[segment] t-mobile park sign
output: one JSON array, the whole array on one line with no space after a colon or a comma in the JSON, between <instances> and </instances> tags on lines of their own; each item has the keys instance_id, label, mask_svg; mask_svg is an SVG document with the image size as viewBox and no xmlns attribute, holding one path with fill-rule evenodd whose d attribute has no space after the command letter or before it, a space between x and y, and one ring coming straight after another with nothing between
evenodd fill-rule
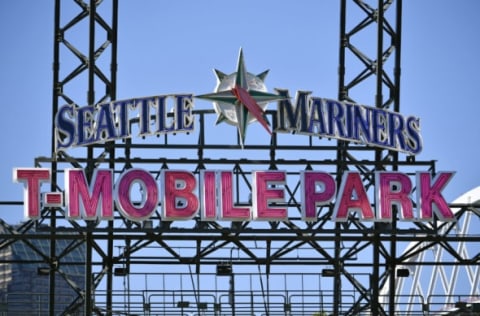
<instances>
[{"instance_id":1,"label":"t-mobile park sign","mask_svg":"<svg viewBox=\"0 0 480 316\"><path fill-rule=\"evenodd\" d=\"M293 103L287 89L276 89L277 94L267 92L264 81L268 71L255 75L246 71L242 51L240 51L236 71L228 75L215 69L218 84L214 92L195 96L191 94L174 94L107 102L83 107L71 104L61 107L55 115L55 146L57 151L64 151L72 147L84 146L133 137L132 126L136 127L139 137L193 131L195 122L194 111L194 98L212 100L217 116L217 123L225 122L237 127L242 148L245 144L247 125L256 122L260 123L268 133L293 133L338 139L402 152L413 156L422 150L419 119L375 107L370 107L348 102L315 97L309 91L298 91ZM25 188L25 217L29 219L39 218L43 207L66 207L66 219L113 220L115 209L128 220L145 221L157 210L165 221L199 218L205 221L223 220L234 221L266 220L271 221L286 221L289 215L285 196L287 171L252 171L251 205L235 205L233 197L233 171L203 170L197 175L185 170L163 170L159 181L143 169L129 169L114 180L114 170L98 168L88 180L83 169L67 169L64 173L64 192L44 192L41 185L50 182L52 170L43 168L18 168L13 171L13 181L23 183ZM406 221L455 220L454 215L441 193L452 177L453 172L439 172L434 178L429 172L417 172L414 184L411 176L398 172L376 172L374 194L369 196L358 172L346 172L340 183L336 183L332 175L321 171L303 171L299 173L301 187L301 216L306 221L316 221L318 206L333 205L332 220L345 222L351 214L363 220L380 221L392 221L394 216ZM265 114L267 105L272 102L277 102L275 131L271 129Z\"/></svg>"},{"instance_id":2,"label":"t-mobile park sign","mask_svg":"<svg viewBox=\"0 0 480 316\"><path fill-rule=\"evenodd\" d=\"M119 176L114 183L114 171L109 169L96 169L89 184L83 169L65 169L64 192L42 192L42 183L49 183L52 171L46 168L18 168L13 171L13 180L24 184L25 197L24 210L26 219L39 219L42 207L66 207L65 215L67 219L104 220L113 220L115 208L124 217L130 220L140 222L148 219L156 211L160 212L163 221L198 219L205 221L250 221L254 220L285 221L289 216L285 198L287 171L257 171L252 173L251 205L236 205L233 196L234 179L232 171L202 170L198 177L189 171L179 170L163 170L158 181L148 171L141 169L128 169ZM416 177L416 209L412 201L413 183L408 175L398 172L375 172L375 207L374 209L358 172L346 172L343 176L337 193L337 184L330 173L318 171L303 171L299 173L301 188L301 214L304 221L317 221L317 206L333 205L332 221L346 221L350 214L367 221L392 221L393 216L405 221L431 221L435 218L446 221L453 221L455 217L442 195L442 191L453 176L453 172L440 172L433 179L429 172L417 172ZM398 215L394 215L394 206L398 211Z\"/></svg>"}]
</instances>

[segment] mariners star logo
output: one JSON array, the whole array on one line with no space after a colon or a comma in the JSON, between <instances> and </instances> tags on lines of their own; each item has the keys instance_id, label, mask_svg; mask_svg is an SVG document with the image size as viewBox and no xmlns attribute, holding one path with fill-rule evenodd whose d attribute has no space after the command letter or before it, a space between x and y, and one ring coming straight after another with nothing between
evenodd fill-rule
<instances>
[{"instance_id":1,"label":"mariners star logo","mask_svg":"<svg viewBox=\"0 0 480 316\"><path fill-rule=\"evenodd\" d=\"M214 70L217 78L217 85L214 93L201 95L195 97L212 101L217 115L217 119L216 124L224 122L237 126L242 147L244 146L247 127L250 123L257 121L263 126L270 135L272 134L268 121L265 115L266 107L269 102L286 99L285 97L267 92L264 80L269 71L267 70L257 75L247 72L244 61L242 49L240 49L237 65L237 71L228 75L216 69Z\"/></svg>"}]
</instances>

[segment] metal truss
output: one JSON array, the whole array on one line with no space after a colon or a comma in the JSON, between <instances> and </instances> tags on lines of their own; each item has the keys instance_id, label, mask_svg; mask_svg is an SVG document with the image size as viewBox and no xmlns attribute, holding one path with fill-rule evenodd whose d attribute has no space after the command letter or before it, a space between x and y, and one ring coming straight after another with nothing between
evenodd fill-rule
<instances>
[{"instance_id":1,"label":"metal truss","mask_svg":"<svg viewBox=\"0 0 480 316\"><path fill-rule=\"evenodd\" d=\"M379 108L385 108L400 112L400 69L402 1L396 1L396 7L392 6L393 1L378 0L376 4L369 5L368 2L342 0L340 14L340 47L339 60L340 64L339 77L339 99L353 101L354 88L368 89L375 97L375 106ZM378 301L381 278L389 274L393 276L396 270L396 261L390 257L392 253L395 258L396 248L396 242L392 233L389 249L380 241L380 233L375 229L372 245L373 251L373 259L372 263L370 308L373 314L384 313ZM372 158L376 163L371 169L381 170L385 169L398 170L399 155L394 152L374 149ZM376 45L374 50L370 51L365 47L359 47L355 45L355 39L362 34L369 32L372 39L376 37ZM351 155L350 144L343 142L339 142L337 159L340 163L348 160ZM363 11L365 15L364 19L350 27L347 22L354 22L347 19L349 9ZM337 277L334 288L337 298L341 298L341 281L339 276L341 272L341 266L335 268ZM396 21L396 25L392 25L386 17L386 10L394 11L393 15ZM393 77L391 72L386 66L390 58L394 56ZM389 315L394 314L393 297L389 297ZM380 264L382 254L388 266L381 273ZM352 73L350 78L347 73L347 65L358 71ZM391 277L390 289L395 288L395 277ZM369 88L365 86L370 78L375 83ZM385 161L393 161L391 166L384 166ZM339 164L339 173L347 169ZM392 230L397 229L395 220L392 224ZM384 99L384 92L389 92L388 98ZM373 186L373 176L370 183ZM338 314L338 310L334 310L335 314ZM390 38L390 42L385 41ZM341 228L337 226L337 231ZM340 306L339 302L335 305ZM337 244L337 248L341 245Z\"/></svg>"},{"instance_id":2,"label":"metal truss","mask_svg":"<svg viewBox=\"0 0 480 316\"><path fill-rule=\"evenodd\" d=\"M397 222L382 224L364 222L352 215L345 224L331 221L333 204L317 208L318 221L308 222L301 219L300 171L319 170L329 172L339 181L345 171L359 171L369 196L373 196L374 172L382 170L401 171L414 179L416 171L437 172L434 161L422 161L390 151L341 141L337 142L312 136L276 134L267 137L260 133L242 148L238 139L232 144L236 130L227 126L212 127L216 118L213 110L195 110L195 131L188 134L168 134L145 139L131 139L70 150L35 159L35 166L52 168L52 191L63 191L62 176L65 168L83 168L90 179L95 168L113 169L116 176L129 168L143 168L158 178L164 169L190 170L198 178L201 169L233 170L235 204L249 205L252 172L258 170L286 170L288 177L285 187L289 219L285 221L241 222L201 221L198 217L187 221L163 222L158 210L150 219L140 223L127 220L116 213L114 221L69 221L63 208L44 208L41 219L13 227L2 221L0 251L16 243L24 243L42 257L41 262L50 268L49 314L71 315L83 309L86 314L96 313L109 315L142 313L182 315L186 312L201 315L251 315L255 313L266 315L311 315L321 311L339 315L396 315L399 294L395 290L400 281L399 269L410 266L465 266L475 276L480 259L480 253L454 247L455 243L471 244L480 242L480 235L457 233L455 223L435 221L429 224ZM67 3L56 0L55 18L53 118L61 104L93 104L115 99L118 0L85 2L77 0ZM377 1L376 6L365 1L342 1L340 12L339 99L353 101L360 90L375 97L375 106L398 112L400 108L400 40L402 1ZM77 295L63 311L55 310L56 278L66 264L85 267L85 285L72 285ZM478 204L455 204L458 222L479 216ZM410 258L419 256L433 245L441 247L446 254L429 261L413 262ZM69 33L78 27L89 36L86 48L69 41ZM72 261L66 255L80 244L86 248L85 261ZM356 47L356 36L374 34L371 40L377 49ZM348 10L360 10L366 17L351 27ZM66 58L79 60L75 69L60 70L60 61ZM73 86L86 84L88 99L82 102ZM45 254L31 240L46 240L51 248ZM59 254L55 248L59 240L69 240L71 245ZM78 13L69 20L64 20L64 4ZM277 123L274 110L266 113L274 129ZM216 286L224 275L229 276L229 286ZM2 208L17 207L20 203L2 203ZM54 150L55 132L52 128L52 154ZM398 253L412 243L409 253ZM290 281L289 275L297 276L295 283ZM132 284L141 279L142 288ZM176 279L168 279L167 275L177 275ZM225 138L213 137L221 133Z\"/></svg>"}]
</instances>

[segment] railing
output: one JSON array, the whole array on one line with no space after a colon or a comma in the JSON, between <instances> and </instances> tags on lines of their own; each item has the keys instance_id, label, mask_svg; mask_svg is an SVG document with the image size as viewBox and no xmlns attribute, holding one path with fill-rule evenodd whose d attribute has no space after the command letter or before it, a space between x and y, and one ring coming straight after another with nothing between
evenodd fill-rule
<instances>
[{"instance_id":1,"label":"railing","mask_svg":"<svg viewBox=\"0 0 480 316\"><path fill-rule=\"evenodd\" d=\"M149 291L131 291L127 294L122 291L116 291L112 294L113 302L111 311L114 315L126 313L130 315L141 315L152 316L156 315L201 316L224 316L228 315L239 316L291 316L295 315L302 316L327 315L331 314L333 310L333 291L278 291L272 290L268 293L260 291L237 291L233 293L227 290L207 291L198 291L184 290L180 291L153 290ZM466 295L432 295L425 300L420 296L412 303L406 302L409 298L406 294L396 299L401 304L413 304L407 310L404 305L394 315L415 316L427 316L446 315L453 310L460 310L480 313L480 298ZM340 315L370 315L370 309L359 311L352 310L356 299L353 292L343 292ZM97 290L95 302L98 310L106 312L104 300L99 299L105 294Z\"/></svg>"},{"instance_id":2,"label":"railing","mask_svg":"<svg viewBox=\"0 0 480 316\"><path fill-rule=\"evenodd\" d=\"M468 312L468 315L480 315L480 295L460 294L455 295L430 295L427 299L427 303L426 307L430 310L428 315L450 315L451 312L466 313Z\"/></svg>"},{"instance_id":3,"label":"railing","mask_svg":"<svg viewBox=\"0 0 480 316\"><path fill-rule=\"evenodd\" d=\"M224 316L228 315L239 316L302 316L329 315L333 310L333 291L278 291L272 290L268 293L260 291L238 291L232 292L227 290L207 291L198 291L184 290L178 291L156 290L146 291L112 291L112 309L106 310L106 292L96 291L94 300L96 310L103 313L110 312L114 315L135 315L156 316L161 315L184 316ZM432 316L449 315L453 312L468 312L480 316L480 296L463 295L431 295L425 300L420 296L412 302L412 298L404 294L395 300L403 307L408 304L413 304L408 309L400 308L395 315L403 316ZM45 315L48 311L48 293L18 293L4 296L0 302L0 316L21 312L23 316L30 316ZM340 315L370 315L370 310L352 311L351 307L355 304L354 292L343 292ZM59 310L74 298L69 295L58 295L55 310Z\"/></svg>"},{"instance_id":4,"label":"railing","mask_svg":"<svg viewBox=\"0 0 480 316\"><path fill-rule=\"evenodd\" d=\"M127 294L122 291L116 291L112 293L113 303L110 312L115 313L139 314L152 316L157 315L208 315L215 316L232 315L237 316L246 315L253 316L257 315L282 316L300 315L311 316L321 312L331 312L333 308L333 291L327 291L320 292L314 291L295 292L275 291L266 292L258 291L237 291L233 293L227 290L209 291L194 291L186 290L180 291L153 290L149 291L131 291ZM97 290L95 302L98 309L106 312L104 300L98 299L106 294ZM342 298L345 303L344 310L348 309L354 301L353 293L344 293Z\"/></svg>"},{"instance_id":5,"label":"railing","mask_svg":"<svg viewBox=\"0 0 480 316\"><path fill-rule=\"evenodd\" d=\"M332 280L320 273L309 272L299 273L283 273L273 272L269 274L260 273L256 274L240 272L233 273L227 276L209 272L203 272L198 274L186 273L157 273L131 272L121 277L113 279L122 282L124 289L118 283L113 292L108 293L103 289L97 288L95 292L95 306L101 310L106 310L106 299L110 294L112 298L111 311L115 314L126 313L145 315L210 315L214 316L233 315L259 316L263 314L272 316L277 315L285 316L302 315L308 316L330 314L335 310L335 293L329 286ZM459 302L467 302L468 308L473 308L475 301L471 295L458 295L454 297L443 295L425 297L418 295L395 295L395 315L404 316L434 316ZM371 303L358 288L350 287L348 282L344 282L339 303L338 315L357 316L371 314ZM381 307L386 313L389 309L389 295L380 295L379 300ZM355 280L362 282L362 275L357 275ZM464 308L466 304L457 304Z\"/></svg>"}]
</instances>

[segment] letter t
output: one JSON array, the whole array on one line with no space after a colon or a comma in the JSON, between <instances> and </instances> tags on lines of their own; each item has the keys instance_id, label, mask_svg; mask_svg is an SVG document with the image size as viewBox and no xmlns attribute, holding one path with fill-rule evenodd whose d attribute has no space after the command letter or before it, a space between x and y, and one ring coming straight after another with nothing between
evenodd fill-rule
<instances>
[{"instance_id":1,"label":"letter t","mask_svg":"<svg viewBox=\"0 0 480 316\"><path fill-rule=\"evenodd\" d=\"M50 173L50 169L46 168L15 168L13 171L13 180L16 184L20 182L24 183L24 214L25 218L31 219L35 219L40 217L40 186L42 182L50 181L51 174Z\"/></svg>"}]
</instances>

